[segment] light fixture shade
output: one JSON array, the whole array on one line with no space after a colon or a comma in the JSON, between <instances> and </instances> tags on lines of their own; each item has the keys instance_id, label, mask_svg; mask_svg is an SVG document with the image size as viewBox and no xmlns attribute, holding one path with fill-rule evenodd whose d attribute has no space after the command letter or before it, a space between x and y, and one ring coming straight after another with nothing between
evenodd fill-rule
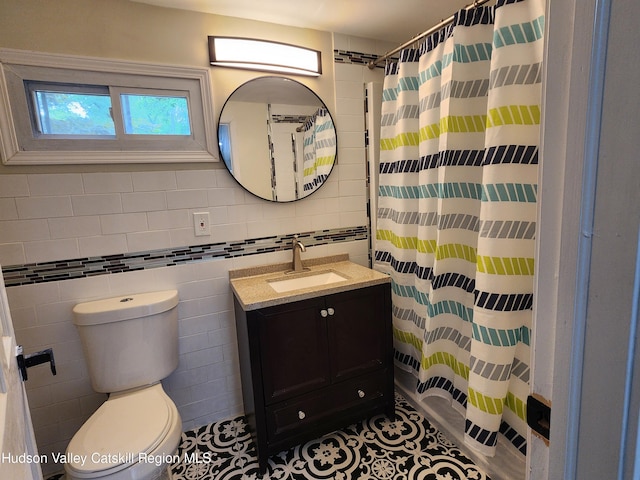
<instances>
[{"instance_id":1,"label":"light fixture shade","mask_svg":"<svg viewBox=\"0 0 640 480\"><path fill-rule=\"evenodd\" d=\"M238 68L312 76L317 76L322 73L321 64L321 53L318 51L284 43L233 37L222 37L208 36L211 65Z\"/></svg>"}]
</instances>

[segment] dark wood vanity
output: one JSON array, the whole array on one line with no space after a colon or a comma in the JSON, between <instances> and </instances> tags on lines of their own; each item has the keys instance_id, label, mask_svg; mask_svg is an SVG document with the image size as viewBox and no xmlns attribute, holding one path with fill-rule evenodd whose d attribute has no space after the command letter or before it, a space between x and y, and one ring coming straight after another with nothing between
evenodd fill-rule
<instances>
[{"instance_id":1,"label":"dark wood vanity","mask_svg":"<svg viewBox=\"0 0 640 480\"><path fill-rule=\"evenodd\" d=\"M269 456L360 420L379 414L394 415L393 359L390 282L359 287L356 283L336 293L311 292L306 298L250 310L243 306L235 290L235 310L245 414L256 443L260 470L265 471Z\"/></svg>"}]
</instances>

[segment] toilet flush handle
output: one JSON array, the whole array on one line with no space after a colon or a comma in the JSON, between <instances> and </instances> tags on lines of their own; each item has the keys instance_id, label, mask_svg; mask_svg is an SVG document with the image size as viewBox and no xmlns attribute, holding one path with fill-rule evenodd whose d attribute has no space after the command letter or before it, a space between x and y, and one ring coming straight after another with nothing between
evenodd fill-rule
<instances>
[{"instance_id":1,"label":"toilet flush handle","mask_svg":"<svg viewBox=\"0 0 640 480\"><path fill-rule=\"evenodd\" d=\"M16 356L19 370L20 370L23 381L28 380L27 372L27 368L44 363L50 363L51 373L56 376L56 370L53 352L51 348L47 349L27 355L23 355L23 347L19 344L16 348Z\"/></svg>"}]
</instances>

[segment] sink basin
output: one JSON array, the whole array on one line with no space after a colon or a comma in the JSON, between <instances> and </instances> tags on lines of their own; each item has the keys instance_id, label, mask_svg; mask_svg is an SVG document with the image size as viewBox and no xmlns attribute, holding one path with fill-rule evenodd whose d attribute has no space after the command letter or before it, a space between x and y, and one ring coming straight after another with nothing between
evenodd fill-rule
<instances>
[{"instance_id":1,"label":"sink basin","mask_svg":"<svg viewBox=\"0 0 640 480\"><path fill-rule=\"evenodd\" d=\"M307 288L327 285L347 280L348 278L333 271L322 271L320 272L300 275L289 278L272 280L268 281L269 285L277 292L280 293Z\"/></svg>"}]
</instances>

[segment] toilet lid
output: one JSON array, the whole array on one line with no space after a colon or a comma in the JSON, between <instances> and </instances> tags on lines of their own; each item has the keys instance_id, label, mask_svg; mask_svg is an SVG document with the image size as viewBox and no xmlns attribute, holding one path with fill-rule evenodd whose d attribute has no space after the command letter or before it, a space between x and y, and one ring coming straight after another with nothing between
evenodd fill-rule
<instances>
[{"instance_id":1,"label":"toilet lid","mask_svg":"<svg viewBox=\"0 0 640 480\"><path fill-rule=\"evenodd\" d=\"M112 395L87 421L72 439L67 449L67 467L82 474L113 469L113 473L138 462L141 453L149 453L158 446L170 430L173 414L169 404L170 400L166 395L159 384L151 387L128 393Z\"/></svg>"}]
</instances>

